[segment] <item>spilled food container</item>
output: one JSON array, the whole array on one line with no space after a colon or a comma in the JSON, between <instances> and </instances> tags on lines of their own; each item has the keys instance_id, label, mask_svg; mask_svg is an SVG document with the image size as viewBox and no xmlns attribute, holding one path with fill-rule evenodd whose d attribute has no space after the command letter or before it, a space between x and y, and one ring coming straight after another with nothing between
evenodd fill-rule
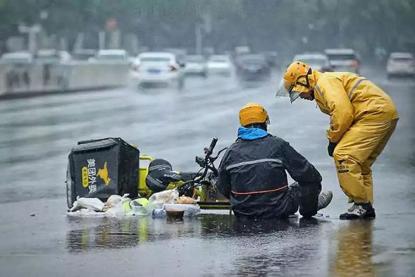
<instances>
[{"instance_id":1,"label":"spilled food container","mask_svg":"<svg viewBox=\"0 0 415 277\"><path fill-rule=\"evenodd\" d=\"M192 204L164 204L163 208L166 212L167 218L171 220L183 220L183 217L186 216L191 217L196 215L200 213L200 208L198 205Z\"/></svg>"}]
</instances>

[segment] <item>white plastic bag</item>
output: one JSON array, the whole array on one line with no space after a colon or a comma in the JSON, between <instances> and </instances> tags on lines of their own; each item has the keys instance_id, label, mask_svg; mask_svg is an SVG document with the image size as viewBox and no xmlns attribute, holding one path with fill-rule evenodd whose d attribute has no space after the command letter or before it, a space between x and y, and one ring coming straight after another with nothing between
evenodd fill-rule
<instances>
[{"instance_id":1,"label":"white plastic bag","mask_svg":"<svg viewBox=\"0 0 415 277\"><path fill-rule=\"evenodd\" d=\"M98 212L102 211L104 207L104 203L100 200L97 198L78 198L74 203L72 209L71 207L70 212L74 212L74 211L82 209L86 209Z\"/></svg>"},{"instance_id":2,"label":"white plastic bag","mask_svg":"<svg viewBox=\"0 0 415 277\"><path fill-rule=\"evenodd\" d=\"M167 190L156 193L153 194L149 199L149 205L154 208L162 208L164 203L165 204L174 204L176 200L179 196L179 192L177 190L173 189L171 190Z\"/></svg>"},{"instance_id":3,"label":"white plastic bag","mask_svg":"<svg viewBox=\"0 0 415 277\"><path fill-rule=\"evenodd\" d=\"M128 203L132 200L129 198L125 196L127 195L125 195L120 198L116 197L117 200L113 202L115 202L115 203L112 207L105 211L105 214L110 217L124 217L128 211L125 211L124 205L128 205Z\"/></svg>"},{"instance_id":4,"label":"white plastic bag","mask_svg":"<svg viewBox=\"0 0 415 277\"><path fill-rule=\"evenodd\" d=\"M170 211L184 211L184 216L186 216L190 217L198 215L200 212L200 206L195 204L164 204L163 207L167 212Z\"/></svg>"},{"instance_id":5,"label":"white plastic bag","mask_svg":"<svg viewBox=\"0 0 415 277\"><path fill-rule=\"evenodd\" d=\"M114 207L119 203L122 201L123 197L119 195L111 195L107 200L104 205L103 211L105 211L109 210L109 209Z\"/></svg>"}]
</instances>

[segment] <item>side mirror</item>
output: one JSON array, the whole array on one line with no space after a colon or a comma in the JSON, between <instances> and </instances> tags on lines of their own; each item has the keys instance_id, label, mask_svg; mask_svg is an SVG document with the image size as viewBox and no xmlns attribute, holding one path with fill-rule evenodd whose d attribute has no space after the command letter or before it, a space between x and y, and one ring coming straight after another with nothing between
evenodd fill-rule
<instances>
[{"instance_id":1,"label":"side mirror","mask_svg":"<svg viewBox=\"0 0 415 277\"><path fill-rule=\"evenodd\" d=\"M178 62L179 66L182 68L183 68L187 65L183 62Z\"/></svg>"}]
</instances>

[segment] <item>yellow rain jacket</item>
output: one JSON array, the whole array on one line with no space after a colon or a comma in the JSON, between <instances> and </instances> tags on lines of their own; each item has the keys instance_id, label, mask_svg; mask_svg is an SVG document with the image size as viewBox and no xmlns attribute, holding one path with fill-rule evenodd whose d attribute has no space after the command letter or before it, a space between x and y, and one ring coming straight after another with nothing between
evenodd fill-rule
<instances>
[{"instance_id":1,"label":"yellow rain jacket","mask_svg":"<svg viewBox=\"0 0 415 277\"><path fill-rule=\"evenodd\" d=\"M327 131L327 136L330 142L337 143L333 156L336 164L339 181L341 187L350 200L359 203L373 202L373 186L371 172L371 166L383 149L393 132L399 117L395 106L392 100L385 92L370 81L356 74L344 72L333 72L321 73L313 70L314 92L314 97L321 111L330 115L330 127Z\"/></svg>"}]
</instances>

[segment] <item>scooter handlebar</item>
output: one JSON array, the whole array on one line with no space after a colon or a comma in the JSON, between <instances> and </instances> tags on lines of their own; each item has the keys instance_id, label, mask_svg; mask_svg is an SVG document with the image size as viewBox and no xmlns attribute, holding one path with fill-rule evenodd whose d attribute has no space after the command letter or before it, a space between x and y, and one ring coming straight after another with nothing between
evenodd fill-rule
<instances>
[{"instance_id":1,"label":"scooter handlebar","mask_svg":"<svg viewBox=\"0 0 415 277\"><path fill-rule=\"evenodd\" d=\"M210 154L208 155L212 154L214 147L215 147L218 140L218 138L213 138L210 145L208 149L208 153L206 154Z\"/></svg>"}]
</instances>

